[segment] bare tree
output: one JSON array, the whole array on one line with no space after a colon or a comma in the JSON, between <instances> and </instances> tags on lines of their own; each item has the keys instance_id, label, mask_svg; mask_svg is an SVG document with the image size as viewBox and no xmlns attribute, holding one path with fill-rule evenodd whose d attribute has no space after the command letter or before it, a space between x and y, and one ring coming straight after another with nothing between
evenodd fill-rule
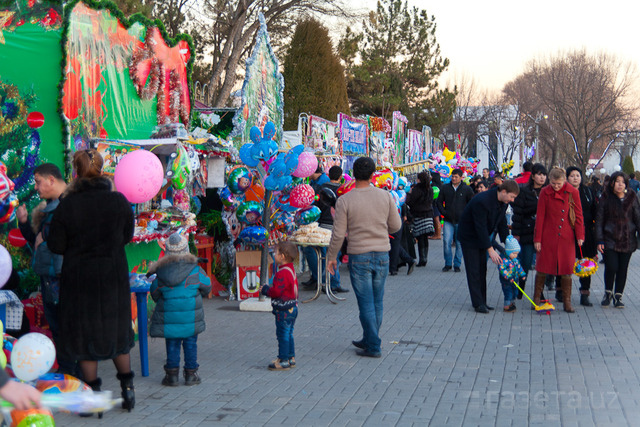
<instances>
[{"instance_id":1,"label":"bare tree","mask_svg":"<svg viewBox=\"0 0 640 427\"><path fill-rule=\"evenodd\" d=\"M198 17L199 32L205 32L209 35L203 41L207 46L204 58L210 57L209 78L209 88L212 94L211 105L217 107L222 107L228 104L231 92L239 78L238 68L243 58L246 58L252 47L259 27L258 14L263 14L271 35L282 37L284 32L288 35L295 26L289 23L303 14L337 16L352 18L353 14L345 5L344 0L197 0L202 3L201 9L204 13Z\"/></svg>"},{"instance_id":2,"label":"bare tree","mask_svg":"<svg viewBox=\"0 0 640 427\"><path fill-rule=\"evenodd\" d=\"M528 65L525 74L530 81L534 95L532 105L537 105L546 111L562 134L557 136L558 147L551 164L562 157L563 141L567 141L572 149L567 155L567 161L585 168L592 154L597 153L603 158L622 132L626 131L637 111L636 106L628 101L628 97L637 79L634 66L606 53L589 55L584 49L532 61Z\"/></svg>"},{"instance_id":3,"label":"bare tree","mask_svg":"<svg viewBox=\"0 0 640 427\"><path fill-rule=\"evenodd\" d=\"M446 84L447 87L456 87L458 91L456 97L456 101L457 107L454 113L451 123L444 128L441 137L446 141L459 140L461 145L460 151L463 156L475 155L475 147L471 146L476 144L478 133L479 121L482 115L477 108L481 103L482 99L488 96L485 90L481 89L475 79L465 74L455 75L455 82Z\"/></svg>"}]
</instances>

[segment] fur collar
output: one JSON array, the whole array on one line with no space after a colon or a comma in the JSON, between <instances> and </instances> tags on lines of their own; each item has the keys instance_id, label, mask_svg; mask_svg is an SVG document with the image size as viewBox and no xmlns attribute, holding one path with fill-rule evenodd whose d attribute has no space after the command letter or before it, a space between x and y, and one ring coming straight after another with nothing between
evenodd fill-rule
<instances>
[{"instance_id":1,"label":"fur collar","mask_svg":"<svg viewBox=\"0 0 640 427\"><path fill-rule=\"evenodd\" d=\"M89 191L114 191L115 188L112 180L104 176L100 176L92 178L77 178L66 188L65 195L84 192Z\"/></svg>"},{"instance_id":2,"label":"fur collar","mask_svg":"<svg viewBox=\"0 0 640 427\"><path fill-rule=\"evenodd\" d=\"M46 201L41 201L33 210L31 214L31 227L35 234L39 233L40 226L45 216L43 209L46 207L47 203Z\"/></svg>"},{"instance_id":3,"label":"fur collar","mask_svg":"<svg viewBox=\"0 0 640 427\"><path fill-rule=\"evenodd\" d=\"M190 254L178 255L166 255L162 258L157 261L152 263L149 267L148 272L150 274L156 273L159 269L169 264L175 263L182 262L190 264L197 264L197 257L189 253Z\"/></svg>"}]
</instances>

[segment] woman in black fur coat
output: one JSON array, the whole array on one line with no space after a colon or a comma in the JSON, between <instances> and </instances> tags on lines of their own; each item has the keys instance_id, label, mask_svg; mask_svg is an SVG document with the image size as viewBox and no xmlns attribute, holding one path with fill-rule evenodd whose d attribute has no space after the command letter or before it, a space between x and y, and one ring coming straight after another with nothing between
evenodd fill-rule
<instances>
[{"instance_id":1,"label":"woman in black fur coat","mask_svg":"<svg viewBox=\"0 0 640 427\"><path fill-rule=\"evenodd\" d=\"M578 258L586 257L593 258L597 263L597 252L595 236L595 220L597 209L597 197L591 188L584 185L583 180L582 171L577 167L571 166L566 169L567 180L574 188L578 189L582 208L585 231L585 240L581 248L576 244L575 253ZM591 279L591 276L579 277L581 295L580 300L580 304L589 307L593 305L589 300Z\"/></svg>"},{"instance_id":2,"label":"woman in black fur coat","mask_svg":"<svg viewBox=\"0 0 640 427\"><path fill-rule=\"evenodd\" d=\"M627 191L628 183L628 177L622 172L615 172L610 178L606 186L597 210L595 226L597 249L604 254L605 268L604 276L605 286L605 293L601 306L609 306L613 298L615 308L624 308L622 298L626 282L628 266L632 254L637 248L637 234L640 229L640 204L634 191Z\"/></svg>"},{"instance_id":3,"label":"woman in black fur coat","mask_svg":"<svg viewBox=\"0 0 640 427\"><path fill-rule=\"evenodd\" d=\"M433 190L431 186L431 178L429 172L423 171L418 174L418 183L412 187L410 192L407 197L406 203L409 207L411 213L414 218L414 235L417 239L419 255L419 260L418 267L426 266L428 260L429 236L424 228L424 223L430 219L433 225Z\"/></svg>"},{"instance_id":4,"label":"woman in black fur coat","mask_svg":"<svg viewBox=\"0 0 640 427\"><path fill-rule=\"evenodd\" d=\"M72 164L78 176L68 188L53 216L48 242L49 248L55 253L64 255L61 277L59 306L61 351L67 354L70 360L78 360L85 381L95 390L100 390L101 380L98 376L98 361L112 359L118 371L117 376L122 386L123 408L130 410L134 407L133 373L130 364L130 350L134 344L134 335L131 322L131 297L128 275L129 270L124 247L132 239L134 230L134 218L131 206L123 194L113 191L112 181L101 174L103 159L95 149L76 151Z\"/></svg>"}]
</instances>

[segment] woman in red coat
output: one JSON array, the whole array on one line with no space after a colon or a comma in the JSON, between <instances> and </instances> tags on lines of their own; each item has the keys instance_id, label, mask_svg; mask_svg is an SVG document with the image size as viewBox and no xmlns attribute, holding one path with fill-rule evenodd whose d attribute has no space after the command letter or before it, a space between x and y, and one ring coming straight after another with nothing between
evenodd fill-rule
<instances>
[{"instance_id":1,"label":"woman in red coat","mask_svg":"<svg viewBox=\"0 0 640 427\"><path fill-rule=\"evenodd\" d=\"M537 251L534 302L538 305L547 274L561 276L561 283L565 312L575 312L571 305L571 276L576 257L574 243L577 239L579 247L583 244L585 236L583 217L579 192L572 186L566 182L566 175L564 169L554 168L549 173L550 184L541 190L537 207L536 221L534 237L534 247ZM570 214L570 204L572 204L575 215L575 223L571 225Z\"/></svg>"}]
</instances>

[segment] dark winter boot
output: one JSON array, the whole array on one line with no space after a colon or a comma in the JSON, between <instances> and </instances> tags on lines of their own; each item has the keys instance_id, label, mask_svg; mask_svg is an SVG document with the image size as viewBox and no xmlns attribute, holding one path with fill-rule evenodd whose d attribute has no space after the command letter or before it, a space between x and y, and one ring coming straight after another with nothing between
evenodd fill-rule
<instances>
[{"instance_id":1,"label":"dark winter boot","mask_svg":"<svg viewBox=\"0 0 640 427\"><path fill-rule=\"evenodd\" d=\"M185 383L186 386L191 386L196 385L201 383L201 380L198 374L198 369L186 369L185 367L184 371Z\"/></svg>"},{"instance_id":2,"label":"dark winter boot","mask_svg":"<svg viewBox=\"0 0 640 427\"><path fill-rule=\"evenodd\" d=\"M571 301L571 293L572 281L570 275L563 275L561 281L562 293L564 305L564 312L572 313L576 311L572 308Z\"/></svg>"},{"instance_id":3,"label":"dark winter boot","mask_svg":"<svg viewBox=\"0 0 640 427\"><path fill-rule=\"evenodd\" d=\"M97 378L93 381L89 382L87 382L87 384L94 392L98 392L101 391L101 387L102 383L101 378ZM93 413L85 413L84 412L77 414L81 417L89 417L93 416ZM99 412L97 417L102 418L103 416L103 412Z\"/></svg>"},{"instance_id":4,"label":"dark winter boot","mask_svg":"<svg viewBox=\"0 0 640 427\"><path fill-rule=\"evenodd\" d=\"M600 305L606 307L610 305L612 297L612 291L608 290L605 290L605 293L603 298Z\"/></svg>"},{"instance_id":5,"label":"dark winter boot","mask_svg":"<svg viewBox=\"0 0 640 427\"><path fill-rule=\"evenodd\" d=\"M135 393L133 383L134 373L132 372L123 374L119 373L116 376L120 382L121 388L121 395L123 399L122 408L128 410L129 413L135 406Z\"/></svg>"},{"instance_id":6,"label":"dark winter boot","mask_svg":"<svg viewBox=\"0 0 640 427\"><path fill-rule=\"evenodd\" d=\"M418 242L419 262L417 265L418 267L422 267L427 265L428 250L428 238L425 234L417 238Z\"/></svg>"},{"instance_id":7,"label":"dark winter boot","mask_svg":"<svg viewBox=\"0 0 640 427\"><path fill-rule=\"evenodd\" d=\"M620 293L616 293L614 296L613 301L614 299L614 307L617 308L622 309L625 307L623 302L622 301L622 294Z\"/></svg>"},{"instance_id":8,"label":"dark winter boot","mask_svg":"<svg viewBox=\"0 0 640 427\"><path fill-rule=\"evenodd\" d=\"M537 273L535 277L535 285L534 291L533 300L536 305L540 305L542 292L545 286L546 274L541 273Z\"/></svg>"},{"instance_id":9,"label":"dark winter boot","mask_svg":"<svg viewBox=\"0 0 640 427\"><path fill-rule=\"evenodd\" d=\"M167 386L174 387L179 385L179 367L177 368L167 368L165 365L164 369L166 374L163 380L162 381L162 385Z\"/></svg>"},{"instance_id":10,"label":"dark winter boot","mask_svg":"<svg viewBox=\"0 0 640 427\"><path fill-rule=\"evenodd\" d=\"M590 290L581 290L580 305L590 307L594 305L589 301Z\"/></svg>"}]
</instances>

